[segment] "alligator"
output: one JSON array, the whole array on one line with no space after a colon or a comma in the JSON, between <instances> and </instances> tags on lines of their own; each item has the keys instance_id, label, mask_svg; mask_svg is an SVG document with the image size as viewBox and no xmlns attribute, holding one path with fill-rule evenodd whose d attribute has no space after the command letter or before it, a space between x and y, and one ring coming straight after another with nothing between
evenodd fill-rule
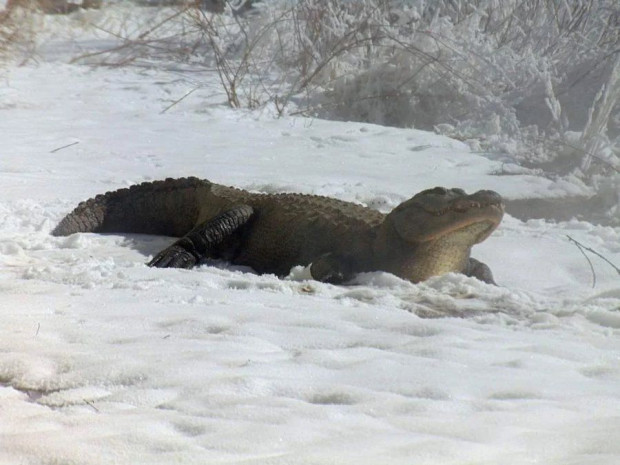
<instances>
[{"instance_id":1,"label":"alligator","mask_svg":"<svg viewBox=\"0 0 620 465\"><path fill-rule=\"evenodd\" d=\"M209 259L223 259L233 264L248 266L257 272L286 276L295 265L309 266L312 279L335 284L346 282L359 272L386 271L415 283L449 272L458 272L495 285L491 271L487 265L469 256L472 246L486 239L500 223L504 210L501 196L494 191L482 190L469 195L461 189L437 187L425 190L400 204L388 214L357 204L323 196L289 193L275 194L255 193L192 177L148 182L100 195L81 203L52 230L53 236L66 236L78 232L155 234L180 238L149 261L148 266L162 268L190 268Z\"/></svg>"}]
</instances>

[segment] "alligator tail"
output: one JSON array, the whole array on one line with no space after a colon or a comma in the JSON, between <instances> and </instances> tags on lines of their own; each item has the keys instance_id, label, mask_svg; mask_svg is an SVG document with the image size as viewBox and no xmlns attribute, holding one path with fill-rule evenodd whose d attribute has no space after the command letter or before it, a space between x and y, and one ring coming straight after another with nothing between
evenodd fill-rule
<instances>
[{"instance_id":1,"label":"alligator tail","mask_svg":"<svg viewBox=\"0 0 620 465\"><path fill-rule=\"evenodd\" d=\"M163 181L147 182L97 196L81 203L59 223L51 234L55 236L65 236L79 232L115 232L153 234L181 237L194 227L200 212L200 197L205 198L200 194L210 189L211 182L195 178L169 179Z\"/></svg>"}]
</instances>

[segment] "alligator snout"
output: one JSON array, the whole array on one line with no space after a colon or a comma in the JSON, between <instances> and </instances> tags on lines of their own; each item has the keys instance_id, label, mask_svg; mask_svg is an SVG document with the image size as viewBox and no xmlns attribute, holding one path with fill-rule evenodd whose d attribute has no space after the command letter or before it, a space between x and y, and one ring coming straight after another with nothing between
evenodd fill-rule
<instances>
[{"instance_id":1,"label":"alligator snout","mask_svg":"<svg viewBox=\"0 0 620 465\"><path fill-rule=\"evenodd\" d=\"M491 205L500 206L502 205L502 199L500 195L493 191L487 190L480 190L473 194L455 199L451 204L451 210L458 212L464 212L474 208L479 208L486 207Z\"/></svg>"}]
</instances>

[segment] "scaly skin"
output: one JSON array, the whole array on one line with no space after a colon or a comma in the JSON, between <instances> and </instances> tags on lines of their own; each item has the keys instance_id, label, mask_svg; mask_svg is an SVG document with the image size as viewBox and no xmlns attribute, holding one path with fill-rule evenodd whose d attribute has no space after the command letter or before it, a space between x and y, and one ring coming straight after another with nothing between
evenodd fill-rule
<instances>
[{"instance_id":1,"label":"scaly skin","mask_svg":"<svg viewBox=\"0 0 620 465\"><path fill-rule=\"evenodd\" d=\"M387 271L414 282L449 272L459 272L494 284L491 272L486 265L470 257L471 247L487 238L501 221L503 210L501 197L493 191L479 191L470 195L459 189L434 188L421 192L398 206L387 215L363 206L326 197L297 194L259 194L220 185L195 178L184 178L146 183L98 196L82 203L61 221L51 234L63 236L79 232L120 232L168 235L182 238L154 257L149 266L190 268L206 258L223 258L235 264L249 266L258 272L284 276L296 265L311 265L311 274L317 280L335 283L343 282L359 272L379 270Z\"/></svg>"}]
</instances>

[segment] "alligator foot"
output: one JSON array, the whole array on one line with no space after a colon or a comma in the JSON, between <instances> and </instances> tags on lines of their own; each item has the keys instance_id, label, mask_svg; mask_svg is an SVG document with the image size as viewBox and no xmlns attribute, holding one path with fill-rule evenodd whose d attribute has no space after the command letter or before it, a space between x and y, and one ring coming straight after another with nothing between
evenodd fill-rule
<instances>
[{"instance_id":1,"label":"alligator foot","mask_svg":"<svg viewBox=\"0 0 620 465\"><path fill-rule=\"evenodd\" d=\"M158 253L147 265L151 267L166 268L192 268L197 263L197 259L193 254L182 247L182 246L175 243L171 246Z\"/></svg>"},{"instance_id":2,"label":"alligator foot","mask_svg":"<svg viewBox=\"0 0 620 465\"><path fill-rule=\"evenodd\" d=\"M498 286L494 280L493 275L489 267L484 263L477 260L473 258L469 258L467 266L464 272L465 275L476 278L484 282Z\"/></svg>"},{"instance_id":3,"label":"alligator foot","mask_svg":"<svg viewBox=\"0 0 620 465\"><path fill-rule=\"evenodd\" d=\"M349 280L354 276L353 268L351 261L334 255L331 252L323 255L313 262L310 267L310 271L313 278L318 281L334 284L339 284Z\"/></svg>"}]
</instances>

